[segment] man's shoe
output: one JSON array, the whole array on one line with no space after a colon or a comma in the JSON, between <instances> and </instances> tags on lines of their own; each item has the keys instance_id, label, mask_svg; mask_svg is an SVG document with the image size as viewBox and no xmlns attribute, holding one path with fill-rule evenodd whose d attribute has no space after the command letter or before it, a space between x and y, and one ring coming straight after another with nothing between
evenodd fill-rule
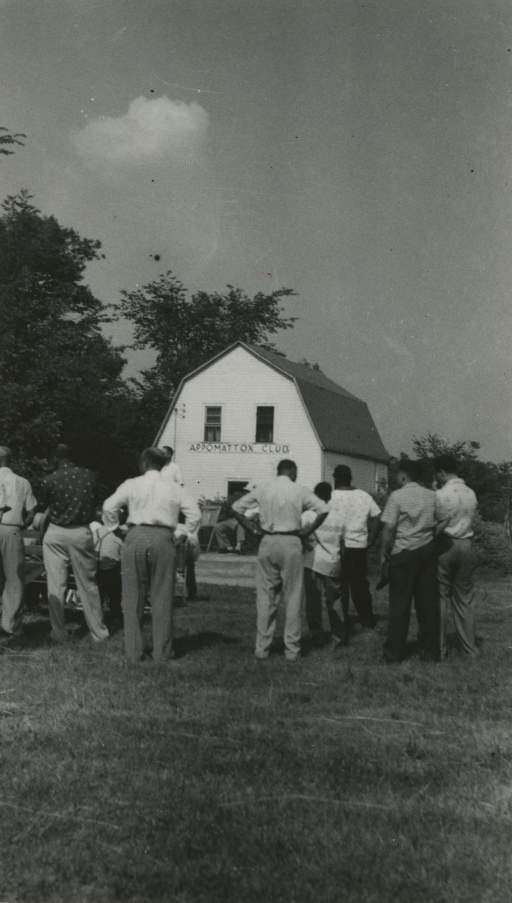
<instances>
[{"instance_id":1,"label":"man's shoe","mask_svg":"<svg viewBox=\"0 0 512 903\"><path fill-rule=\"evenodd\" d=\"M254 657L256 661L267 661L269 658L269 653L267 652L254 652Z\"/></svg>"},{"instance_id":2,"label":"man's shoe","mask_svg":"<svg viewBox=\"0 0 512 903\"><path fill-rule=\"evenodd\" d=\"M285 658L287 662L291 663L295 663L299 661L301 657L299 652L295 654L285 654Z\"/></svg>"}]
</instances>

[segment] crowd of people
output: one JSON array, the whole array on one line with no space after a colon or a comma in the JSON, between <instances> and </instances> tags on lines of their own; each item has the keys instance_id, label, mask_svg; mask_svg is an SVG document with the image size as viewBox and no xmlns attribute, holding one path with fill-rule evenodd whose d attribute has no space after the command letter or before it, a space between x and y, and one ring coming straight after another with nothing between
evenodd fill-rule
<instances>
[{"instance_id":1,"label":"crowd of people","mask_svg":"<svg viewBox=\"0 0 512 903\"><path fill-rule=\"evenodd\" d=\"M279 603L285 608L284 641L286 660L297 661L301 654L303 604L312 642L320 646L328 642L337 650L349 642L354 624L349 611L351 600L362 631L373 631L377 625L368 575L368 548L380 542L381 569L378 587L389 585L389 615L383 653L385 662L400 662L406 657L411 608L414 601L418 624L418 645L423 659L439 661L447 654L447 622L452 609L460 649L470 656L478 655L474 614L473 522L477 511L477 497L458 475L457 460L445 454L434 461L435 485L425 486L419 462L404 459L399 463L398 488L389 495L383 511L369 493L353 487L350 468L341 464L334 469L333 486L324 480L312 491L299 484L296 464L287 458L279 462L276 477L253 486L228 506L216 538L227 548L239 551L246 531L257 535L256 598L257 615L255 657L262 662L270 657ZM200 507L188 494L171 448L147 448L140 457L140 475L122 483L98 511L97 484L93 472L74 463L70 449L62 444L56 449L54 467L37 489L37 500L30 484L11 469L9 448L0 446L0 557L3 581L1 631L2 645L23 636L24 550L23 531L32 523L40 522L52 643L66 643L71 639L65 621L65 597L71 568L91 638L97 644L106 641L114 624L123 627L126 658L135 663L150 654L156 663L173 658L173 605L178 547L184 545L192 576L199 545ZM143 629L144 607L150 602L153 643L146 644ZM105 597L109 600L110 624L105 622ZM324 630L323 605L330 629Z\"/></svg>"}]
</instances>

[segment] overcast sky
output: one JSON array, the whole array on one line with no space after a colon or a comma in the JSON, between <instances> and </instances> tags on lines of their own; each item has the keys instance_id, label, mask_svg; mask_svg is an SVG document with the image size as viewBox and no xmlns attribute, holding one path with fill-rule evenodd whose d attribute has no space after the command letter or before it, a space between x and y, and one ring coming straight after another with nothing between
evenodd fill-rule
<instances>
[{"instance_id":1,"label":"overcast sky","mask_svg":"<svg viewBox=\"0 0 512 903\"><path fill-rule=\"evenodd\" d=\"M291 358L318 361L328 375L368 402L390 452L409 448L411 434L437 431L451 439L480 439L487 458L512 459L511 375L512 201L512 3L508 0L99 0L0 0L0 124L28 133L27 145L11 158L0 158L0 192L3 197L25 185L34 192L38 207L104 244L106 258L86 273L93 290L106 301L170 268L191 288L219 289L229 281L251 292L289 286L301 295L287 306L301 321L277 343ZM140 353L131 357L132 367L142 364Z\"/></svg>"}]
</instances>

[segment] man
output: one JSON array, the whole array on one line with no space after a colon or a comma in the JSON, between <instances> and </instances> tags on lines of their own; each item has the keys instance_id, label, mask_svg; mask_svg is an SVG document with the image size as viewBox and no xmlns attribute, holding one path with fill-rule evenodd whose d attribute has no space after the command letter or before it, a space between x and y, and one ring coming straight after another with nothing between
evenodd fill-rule
<instances>
[{"instance_id":1,"label":"man","mask_svg":"<svg viewBox=\"0 0 512 903\"><path fill-rule=\"evenodd\" d=\"M234 503L246 493L248 489L245 489L241 492L235 493L226 500L221 506L217 522L213 531L213 538L220 552L241 554L246 537L246 533L243 527L234 516L230 516Z\"/></svg>"},{"instance_id":2,"label":"man","mask_svg":"<svg viewBox=\"0 0 512 903\"><path fill-rule=\"evenodd\" d=\"M166 479L174 482L180 486L184 486L184 480L179 466L173 461L174 451L170 446L164 446L163 449L166 455L166 463L162 469L161 476Z\"/></svg>"},{"instance_id":3,"label":"man","mask_svg":"<svg viewBox=\"0 0 512 903\"><path fill-rule=\"evenodd\" d=\"M0 446L0 542L1 580L3 584L1 628L0 635L2 639L7 641L21 632L21 611L23 599L25 555L23 537L23 529L31 524L37 504L29 482L13 472L10 466L11 453L8 447Z\"/></svg>"},{"instance_id":4,"label":"man","mask_svg":"<svg viewBox=\"0 0 512 903\"><path fill-rule=\"evenodd\" d=\"M121 574L121 552L127 529L125 525L126 511L119 518L119 526L114 529L104 525L101 510L97 520L90 524L98 564L97 581L103 606L108 599L109 609L109 628L113 631L122 627L122 616L121 599L122 595Z\"/></svg>"},{"instance_id":5,"label":"man","mask_svg":"<svg viewBox=\"0 0 512 903\"><path fill-rule=\"evenodd\" d=\"M104 504L103 513L107 523L116 524L119 510L125 505L128 509L128 534L123 546L121 562L125 650L128 660L138 662L144 655L142 624L145 602L148 594L152 611L153 661L158 662L173 658L172 639L173 598L176 563L175 533L181 510L185 516L183 536L193 535L199 526L200 512L196 502L189 498L177 483L162 476L162 470L168 459L162 449L148 448L142 453L140 461L141 476L125 481Z\"/></svg>"},{"instance_id":6,"label":"man","mask_svg":"<svg viewBox=\"0 0 512 903\"><path fill-rule=\"evenodd\" d=\"M352 471L347 465L337 465L333 474L335 488L332 494L330 507L344 523L342 539L344 549L343 553L341 583L342 605L348 621L349 600L351 596L361 624L365 628L374 628L376 623L368 580L368 547L372 545L376 539L380 528L380 509L369 493L352 487Z\"/></svg>"},{"instance_id":7,"label":"man","mask_svg":"<svg viewBox=\"0 0 512 903\"><path fill-rule=\"evenodd\" d=\"M437 629L438 625L437 576L437 562L434 541L435 517L435 493L421 486L418 481L421 475L419 462L404 459L400 461L398 476L399 489L391 493L382 515L383 530L382 547L383 564L389 561L389 616L388 633L384 649L384 657L387 662L400 662L405 656L412 598L415 602L423 657L436 659L438 655Z\"/></svg>"},{"instance_id":8,"label":"man","mask_svg":"<svg viewBox=\"0 0 512 903\"><path fill-rule=\"evenodd\" d=\"M475 603L474 576L474 558L472 544L474 534L473 523L477 510L477 499L475 494L458 475L457 460L447 453L435 459L434 466L437 484L441 487L436 493L436 515L438 523L438 578L440 601L440 658L446 657L448 614L451 602L455 625L460 647L466 654L474 656L478 654L475 636L474 609Z\"/></svg>"},{"instance_id":9,"label":"man","mask_svg":"<svg viewBox=\"0 0 512 903\"><path fill-rule=\"evenodd\" d=\"M330 502L332 492L330 482L319 482L313 492L328 505L329 513L326 519L310 538L308 548L304 557L304 578L306 605L306 617L313 644L317 646L324 645L325 641L322 625L322 599L325 599L332 635L335 647L339 646L347 637L347 625L343 623L334 606L340 597L340 543L344 524L338 513L331 509ZM303 524L311 523L317 516L311 511L305 511L302 520Z\"/></svg>"},{"instance_id":10,"label":"man","mask_svg":"<svg viewBox=\"0 0 512 903\"><path fill-rule=\"evenodd\" d=\"M255 657L261 661L268 658L275 629L278 597L281 592L286 608L284 638L286 659L293 662L298 659L300 652L301 628L301 611L304 581L303 555L301 538L313 532L327 518L328 509L324 502L304 487L297 485L297 467L294 461L286 459L278 462L277 477L256 487L233 504L233 511L242 516L242 522L247 529L255 531L243 514L253 508L259 508L260 524L259 532L263 535L259 548L257 566L257 628ZM318 515L311 526L301 527L301 515L306 510L314 510Z\"/></svg>"},{"instance_id":11,"label":"man","mask_svg":"<svg viewBox=\"0 0 512 903\"><path fill-rule=\"evenodd\" d=\"M95 518L97 495L96 479L92 471L78 466L73 462L70 447L61 443L55 453L56 469L42 481L40 496L41 507L49 509L48 516L49 524L43 539L43 559L47 577L48 601L52 640L60 644L70 639L65 626L64 605L70 563L88 628L94 641L99 643L109 637L109 632L104 623L100 595L96 579L97 561L90 524Z\"/></svg>"}]
</instances>

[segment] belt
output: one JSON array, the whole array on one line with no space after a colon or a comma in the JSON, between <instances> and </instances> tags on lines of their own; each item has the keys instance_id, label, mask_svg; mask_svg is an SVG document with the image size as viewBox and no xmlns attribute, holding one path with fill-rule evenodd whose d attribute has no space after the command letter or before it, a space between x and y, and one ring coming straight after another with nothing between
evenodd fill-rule
<instances>
[{"instance_id":1,"label":"belt","mask_svg":"<svg viewBox=\"0 0 512 903\"><path fill-rule=\"evenodd\" d=\"M0 527L9 527L19 529L23 529L25 525L21 524L20 524L0 523Z\"/></svg>"},{"instance_id":2,"label":"belt","mask_svg":"<svg viewBox=\"0 0 512 903\"><path fill-rule=\"evenodd\" d=\"M129 524L129 529L134 529L132 528L140 527L156 529L165 529L174 532L176 528L174 526L155 524L140 523L138 524Z\"/></svg>"}]
</instances>

